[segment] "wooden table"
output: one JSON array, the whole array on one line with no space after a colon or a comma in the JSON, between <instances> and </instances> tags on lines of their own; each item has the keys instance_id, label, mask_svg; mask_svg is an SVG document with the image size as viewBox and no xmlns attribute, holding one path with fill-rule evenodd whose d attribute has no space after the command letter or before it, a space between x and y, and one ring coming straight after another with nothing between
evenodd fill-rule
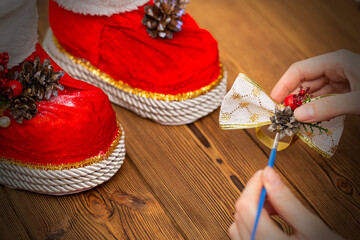
<instances>
[{"instance_id":1,"label":"wooden table","mask_svg":"<svg viewBox=\"0 0 360 240\"><path fill-rule=\"evenodd\" d=\"M53 197L0 187L1 208L0 213L0 239L7 239L225 239L229 238L228 229L233 220L234 204L250 177L258 170L266 166L270 150L263 146L256 138L253 130L221 131L218 126L219 110L194 123L182 126L163 126L142 118L117 106L113 106L125 130L127 155L123 166L111 180L92 190L71 196ZM270 1L264 0L194 0L188 6L188 11L197 21L200 26L209 30L218 41L221 59L228 71L228 89L241 71L257 81L269 92L288 67L294 62L341 48L346 48L360 53L360 8L353 0L342 0ZM278 153L275 167L286 183L301 201L330 227L347 239L360 239L360 196L359 151L360 117L349 116L346 121L344 133L338 150L332 159L326 159L300 141L285 151ZM39 37L43 38L47 25L47 1L39 1L40 14ZM276 218L277 222L286 227L282 221Z\"/></svg>"}]
</instances>

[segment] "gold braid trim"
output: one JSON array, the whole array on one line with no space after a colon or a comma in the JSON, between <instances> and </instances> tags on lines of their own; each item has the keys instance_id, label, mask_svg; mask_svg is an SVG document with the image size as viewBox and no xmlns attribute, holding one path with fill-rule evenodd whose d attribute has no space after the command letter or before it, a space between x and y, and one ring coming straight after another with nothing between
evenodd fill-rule
<instances>
[{"instance_id":1,"label":"gold braid trim","mask_svg":"<svg viewBox=\"0 0 360 240\"><path fill-rule=\"evenodd\" d=\"M60 170L71 169L80 168L97 163L98 163L106 159L112 154L114 150L117 146L121 138L122 134L121 128L119 122L117 125L118 130L114 140L108 149L105 154L98 155L78 162L73 163L57 164L59 165L49 164L33 164L21 162L20 160L17 160L9 158L1 158L0 156L0 162L4 162L4 163L18 166L31 169L44 170Z\"/></svg>"},{"instance_id":2,"label":"gold braid trim","mask_svg":"<svg viewBox=\"0 0 360 240\"><path fill-rule=\"evenodd\" d=\"M183 93L175 94L166 94L151 92L137 88L134 88L120 80L116 80L106 73L102 71L94 66L89 62L83 59L79 59L72 55L63 48L58 41L54 35L53 40L55 45L61 53L66 55L76 64L80 65L91 72L91 73L100 78L105 82L123 91L133 94L138 95L142 97L149 98L156 100L171 101L182 101L194 98L206 93L216 86L220 83L224 76L224 71L222 63L219 64L220 69L220 73L217 79L208 85L201 88L197 90Z\"/></svg>"}]
</instances>

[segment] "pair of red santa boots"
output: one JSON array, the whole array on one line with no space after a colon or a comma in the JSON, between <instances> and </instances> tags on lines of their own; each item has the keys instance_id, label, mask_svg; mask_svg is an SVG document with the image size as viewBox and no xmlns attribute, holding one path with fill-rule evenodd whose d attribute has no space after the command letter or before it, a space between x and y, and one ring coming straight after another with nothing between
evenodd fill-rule
<instances>
[{"instance_id":1,"label":"pair of red santa boots","mask_svg":"<svg viewBox=\"0 0 360 240\"><path fill-rule=\"evenodd\" d=\"M124 133L108 100L133 111L142 117L151 119L161 124L174 125L190 123L210 113L219 106L226 91L226 75L219 61L217 43L207 31L200 29L192 18L184 12L185 2L180 0L157 0L153 1L141 0L109 0L105 1L93 0L72 1L68 0L59 0L49 2L50 26L43 45L54 61L51 66L47 55L37 43L35 51L30 51L34 44L21 53L33 52L27 59L3 65L1 90L4 109L0 122L5 128L0 128L0 184L11 187L49 194L68 194L86 190L101 184L115 174L122 164L125 154ZM0 52L9 51L9 60L22 58L16 48L7 47L0 42ZM33 9L34 5L24 0L16 9L23 12L26 7ZM14 79L21 83L22 89L10 84ZM60 73L62 67L69 75ZM73 77L88 82L89 84L73 79Z\"/></svg>"}]
</instances>

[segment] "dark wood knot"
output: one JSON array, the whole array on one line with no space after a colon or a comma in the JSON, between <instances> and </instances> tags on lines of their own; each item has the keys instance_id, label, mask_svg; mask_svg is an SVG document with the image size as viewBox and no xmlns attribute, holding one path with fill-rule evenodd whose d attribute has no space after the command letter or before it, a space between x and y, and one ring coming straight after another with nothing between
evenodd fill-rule
<instances>
[{"instance_id":1,"label":"dark wood knot","mask_svg":"<svg viewBox=\"0 0 360 240\"><path fill-rule=\"evenodd\" d=\"M104 199L99 196L91 194L91 195L88 196L88 203L89 209L94 216L101 218L105 217L105 218L110 216L112 213L112 211L111 207L108 206L104 200Z\"/></svg>"},{"instance_id":2,"label":"dark wood knot","mask_svg":"<svg viewBox=\"0 0 360 240\"><path fill-rule=\"evenodd\" d=\"M351 183L347 180L343 178L338 178L337 181L337 187L344 193L350 195L352 195L353 191L353 187Z\"/></svg>"},{"instance_id":3,"label":"dark wood knot","mask_svg":"<svg viewBox=\"0 0 360 240\"><path fill-rule=\"evenodd\" d=\"M113 193L111 199L120 205L134 210L137 209L144 207L146 205L146 201L136 196L122 193Z\"/></svg>"}]
</instances>

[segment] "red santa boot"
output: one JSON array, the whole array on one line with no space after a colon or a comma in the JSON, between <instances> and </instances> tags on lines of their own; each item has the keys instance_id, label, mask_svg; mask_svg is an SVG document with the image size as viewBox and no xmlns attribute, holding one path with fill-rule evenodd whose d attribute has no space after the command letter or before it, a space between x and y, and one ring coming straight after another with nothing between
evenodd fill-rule
<instances>
[{"instance_id":1,"label":"red santa boot","mask_svg":"<svg viewBox=\"0 0 360 240\"><path fill-rule=\"evenodd\" d=\"M192 122L208 114L217 108L220 104L226 91L226 74L219 60L217 43L210 33L200 28L189 14L184 14L184 1L178 0L133 0L83 0L79 1L65 0L50 1L49 14L51 28L47 34L44 45L46 49L56 62L74 77L82 79L101 88L108 94L111 101L133 111L144 118L149 118L161 124L177 125Z\"/></svg>"},{"instance_id":2,"label":"red santa boot","mask_svg":"<svg viewBox=\"0 0 360 240\"><path fill-rule=\"evenodd\" d=\"M92 188L110 179L118 170L122 164L125 156L124 133L119 123L106 94L100 89L82 81L75 80L60 69L49 57L37 42L37 14L36 1L18 1L8 0L0 2L0 30L3 34L0 40L0 170L0 184L13 188L55 195L61 195L79 192Z\"/></svg>"}]
</instances>

